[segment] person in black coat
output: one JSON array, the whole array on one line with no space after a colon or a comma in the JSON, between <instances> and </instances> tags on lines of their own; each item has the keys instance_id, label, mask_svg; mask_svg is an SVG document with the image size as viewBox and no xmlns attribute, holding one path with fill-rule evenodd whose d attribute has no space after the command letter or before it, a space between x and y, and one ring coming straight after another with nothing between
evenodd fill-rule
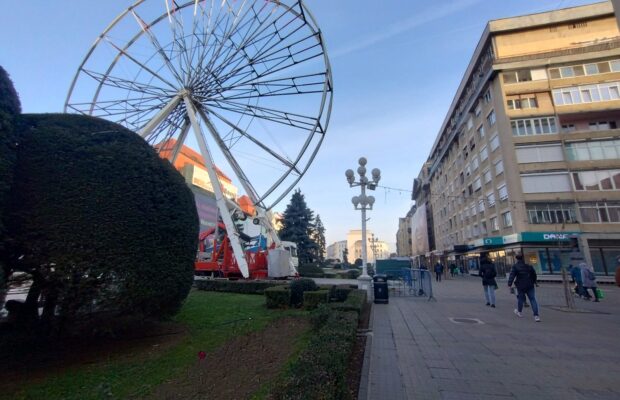
<instances>
[{"instance_id":1,"label":"person in black coat","mask_svg":"<svg viewBox=\"0 0 620 400\"><path fill-rule=\"evenodd\" d=\"M439 261L435 264L434 269L436 276L436 280L437 282L441 282L442 275L444 270L444 267Z\"/></svg>"},{"instance_id":2,"label":"person in black coat","mask_svg":"<svg viewBox=\"0 0 620 400\"><path fill-rule=\"evenodd\" d=\"M508 282L508 287L512 289L513 282L517 289L517 308L513 311L518 317L522 317L522 310L526 295L529 298L535 321L540 323L539 310L535 295L535 287L537 283L537 276L536 272L532 266L525 263L521 254L516 255L517 262L513 265Z\"/></svg>"},{"instance_id":3,"label":"person in black coat","mask_svg":"<svg viewBox=\"0 0 620 400\"><path fill-rule=\"evenodd\" d=\"M482 283L484 290L486 301L486 305L495 308L495 291L497 287L497 284L495 279L497 275L495 264L489 259L487 253L482 253L480 257L480 264L479 275L482 279Z\"/></svg>"}]
</instances>

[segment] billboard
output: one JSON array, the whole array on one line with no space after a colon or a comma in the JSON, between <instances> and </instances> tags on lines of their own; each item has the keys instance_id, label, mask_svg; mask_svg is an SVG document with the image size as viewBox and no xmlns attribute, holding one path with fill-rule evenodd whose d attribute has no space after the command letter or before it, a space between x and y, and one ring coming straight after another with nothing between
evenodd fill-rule
<instances>
[{"instance_id":1,"label":"billboard","mask_svg":"<svg viewBox=\"0 0 620 400\"><path fill-rule=\"evenodd\" d=\"M412 255L424 255L430 251L428 238L427 225L427 218L426 205L420 205L411 218L412 242Z\"/></svg>"},{"instance_id":2,"label":"billboard","mask_svg":"<svg viewBox=\"0 0 620 400\"><path fill-rule=\"evenodd\" d=\"M217 215L217 206L215 198L213 194L205 192L195 187L191 187L194 197L200 223L200 232L204 231L216 225Z\"/></svg>"}]
</instances>

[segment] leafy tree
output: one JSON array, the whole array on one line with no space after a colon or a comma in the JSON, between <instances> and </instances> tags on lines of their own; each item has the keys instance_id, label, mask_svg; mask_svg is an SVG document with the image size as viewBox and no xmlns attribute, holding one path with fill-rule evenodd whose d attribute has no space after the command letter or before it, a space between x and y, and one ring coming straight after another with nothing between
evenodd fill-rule
<instances>
[{"instance_id":1,"label":"leafy tree","mask_svg":"<svg viewBox=\"0 0 620 400\"><path fill-rule=\"evenodd\" d=\"M8 255L11 267L32 274L33 282L21 312L34 321L38 320L37 305L40 294L44 297L42 321L62 327L68 322L96 315L153 316L164 317L176 312L187 295L193 282L194 261L198 235L198 220L192 193L179 173L136 134L114 123L86 116L46 114L42 115L23 115L18 120L19 143L15 174L7 216L7 225L10 238Z\"/></svg>"},{"instance_id":2,"label":"leafy tree","mask_svg":"<svg viewBox=\"0 0 620 400\"><path fill-rule=\"evenodd\" d=\"M342 254L342 259L343 257L342 263L344 268L348 268L349 264L348 257L348 249L345 247Z\"/></svg>"},{"instance_id":3,"label":"leafy tree","mask_svg":"<svg viewBox=\"0 0 620 400\"><path fill-rule=\"evenodd\" d=\"M355 266L358 267L362 267L363 265L363 260L361 258L357 258L354 263Z\"/></svg>"},{"instance_id":4,"label":"leafy tree","mask_svg":"<svg viewBox=\"0 0 620 400\"><path fill-rule=\"evenodd\" d=\"M4 212L13 180L13 174L16 155L14 132L13 128L15 119L21 112L21 105L18 96L7 72L0 65L0 254L5 253L6 231L4 220ZM0 259L0 291L4 290L6 274L8 270ZM3 302L3 297L0 296L0 308Z\"/></svg>"},{"instance_id":5,"label":"leafy tree","mask_svg":"<svg viewBox=\"0 0 620 400\"><path fill-rule=\"evenodd\" d=\"M283 215L283 226L279 233L280 239L293 242L297 244L298 252L298 256L300 264L313 262L316 257L316 253L317 245L312 237L315 227L313 222L314 218L314 212L307 207L304 196L299 189L294 192L288 205Z\"/></svg>"},{"instance_id":6,"label":"leafy tree","mask_svg":"<svg viewBox=\"0 0 620 400\"><path fill-rule=\"evenodd\" d=\"M325 236L325 229L320 217L321 216L317 214L315 221L315 230L313 236L314 241L317 246L317 252L316 256L319 262L323 263L325 260L326 243Z\"/></svg>"}]
</instances>

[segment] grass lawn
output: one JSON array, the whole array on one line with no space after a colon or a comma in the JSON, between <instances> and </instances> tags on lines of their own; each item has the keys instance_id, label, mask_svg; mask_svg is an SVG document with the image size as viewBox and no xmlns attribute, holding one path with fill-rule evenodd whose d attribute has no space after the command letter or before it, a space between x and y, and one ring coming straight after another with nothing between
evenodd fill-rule
<instances>
[{"instance_id":1,"label":"grass lawn","mask_svg":"<svg viewBox=\"0 0 620 400\"><path fill-rule=\"evenodd\" d=\"M270 321L287 316L300 315L299 311L268 310L264 305L265 301L264 296L196 291L192 291L181 310L174 320L186 326L189 331L179 342L165 350L114 355L109 360L99 360L92 364L74 366L57 371L51 371L35 382L25 381L22 389L15 393L0 393L0 399L81 399L116 399L139 398L148 394L161 383L181 375L198 362L198 351L208 352L234 337L265 328Z\"/></svg>"}]
</instances>

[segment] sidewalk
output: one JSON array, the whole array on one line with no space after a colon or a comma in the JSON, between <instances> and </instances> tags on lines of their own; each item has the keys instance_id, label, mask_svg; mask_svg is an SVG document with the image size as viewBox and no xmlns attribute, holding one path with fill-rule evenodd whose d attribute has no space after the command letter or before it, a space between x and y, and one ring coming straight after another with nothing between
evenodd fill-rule
<instances>
[{"instance_id":1,"label":"sidewalk","mask_svg":"<svg viewBox=\"0 0 620 400\"><path fill-rule=\"evenodd\" d=\"M388 305L373 304L372 325L372 340L368 340L365 369L360 388L360 400L441 399L620 399L620 292L620 288L604 286L605 298L601 304L575 299L578 307L592 313L569 313L552 308L563 305L562 285L545 284L536 289L542 323L534 322L530 308L524 309L523 318L517 318L513 312L516 302L515 297L508 292L505 281L499 281L496 310L486 306L480 280L474 277L460 277L432 285L437 302L415 297L391 297ZM478 319L483 323L453 323L450 318Z\"/></svg>"}]
</instances>

